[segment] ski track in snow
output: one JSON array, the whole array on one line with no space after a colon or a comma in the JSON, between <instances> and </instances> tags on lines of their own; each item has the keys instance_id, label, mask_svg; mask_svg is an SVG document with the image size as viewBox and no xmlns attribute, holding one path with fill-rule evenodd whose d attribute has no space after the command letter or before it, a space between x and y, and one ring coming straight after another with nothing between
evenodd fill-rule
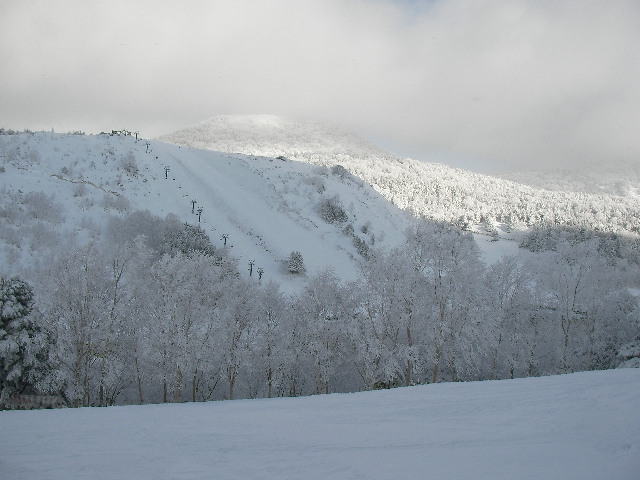
<instances>
[{"instance_id":1,"label":"ski track in snow","mask_svg":"<svg viewBox=\"0 0 640 480\"><path fill-rule=\"evenodd\" d=\"M257 258L256 267L266 267L266 279L276 279L285 290L301 288L301 281L281 274L282 263L291 251L298 250L302 252L308 272L315 272L329 266L343 279L354 279L357 275L357 260L340 243L352 241L338 227L321 222L315 211L316 199L302 195L299 190L310 187L303 182L313 176L312 170L316 167L303 163L268 158L216 153L197 149L179 149L173 145L153 143L172 170L170 188L174 188L175 202L183 202L190 213L190 199L197 199L197 207L203 207L202 225L211 235L212 241L219 241L218 236L223 233L229 234L230 244L234 246L233 253L241 259L241 269L245 260ZM374 226L379 225L378 240L382 240L390 233L388 245L399 244L404 226L400 218L392 216L386 211L392 208L378 193L373 200L369 191L341 184L335 176L323 179L327 188L324 197L338 193L347 206L356 205L353 221L364 223L371 218ZM177 210L174 205L169 211ZM382 203L388 207L379 208Z\"/></svg>"},{"instance_id":2,"label":"ski track in snow","mask_svg":"<svg viewBox=\"0 0 640 480\"><path fill-rule=\"evenodd\" d=\"M252 478L357 479L420 478L455 479L607 479L636 480L640 471L640 369L621 369L528 379L440 384L352 394L338 394L299 398L250 400L180 404L34 411L0 411L0 427L5 434L0 439L0 479L14 480L137 479L241 479Z\"/></svg>"},{"instance_id":3,"label":"ski track in snow","mask_svg":"<svg viewBox=\"0 0 640 480\"><path fill-rule=\"evenodd\" d=\"M304 256L312 262L315 256L325 260L332 257L333 248L330 242L319 242L317 233L308 231L306 227L294 219L284 207L286 203L282 196L275 192L270 191L262 175L252 169L244 159L231 156L214 159L208 151L190 151L188 156L181 158L172 155L173 164L180 167L176 176L189 186L190 198L199 199L197 206L204 206L204 226L220 223L227 224L233 228L235 234L230 236L231 243L236 247L236 252L245 252L257 249L261 251L261 257L271 258L270 271L277 270L280 262L286 258L290 251L297 249L307 249L307 253L311 253L309 247L313 246L313 254ZM274 210L281 211L282 215L274 215ZM294 169L290 169L289 174L297 174ZM206 220L207 216L214 217L210 220ZM220 222L220 216L225 218Z\"/></svg>"}]
</instances>

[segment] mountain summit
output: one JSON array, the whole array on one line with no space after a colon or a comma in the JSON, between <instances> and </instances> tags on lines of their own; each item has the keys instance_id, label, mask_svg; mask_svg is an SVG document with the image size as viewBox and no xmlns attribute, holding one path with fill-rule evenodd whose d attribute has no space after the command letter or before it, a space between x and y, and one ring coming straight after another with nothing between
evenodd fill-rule
<instances>
[{"instance_id":1,"label":"mountain summit","mask_svg":"<svg viewBox=\"0 0 640 480\"><path fill-rule=\"evenodd\" d=\"M387 159L395 157L377 146L338 126L309 120L297 120L277 115L218 115L192 126L158 137L160 141L196 148L232 153L272 157L283 156L312 163L320 163L322 159L330 158L346 160L351 159Z\"/></svg>"}]
</instances>

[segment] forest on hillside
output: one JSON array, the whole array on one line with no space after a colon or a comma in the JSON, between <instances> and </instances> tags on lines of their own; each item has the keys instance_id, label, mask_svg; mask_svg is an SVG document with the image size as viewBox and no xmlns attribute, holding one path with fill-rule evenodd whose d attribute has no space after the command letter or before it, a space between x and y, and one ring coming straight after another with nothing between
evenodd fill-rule
<instances>
[{"instance_id":1,"label":"forest on hillside","mask_svg":"<svg viewBox=\"0 0 640 480\"><path fill-rule=\"evenodd\" d=\"M638 300L628 289L638 266L602 247L608 244L595 236L560 235L534 255L506 257L492 265L484 264L471 234L447 223L418 218L407 231L403 245L387 251L370 248L357 282L342 282L330 269L308 276L305 287L298 294L285 294L275 282L262 282L256 272L249 275L227 248L215 248L201 229L169 216L163 219L141 210L112 217L101 236L84 243L70 238L64 248L43 250L27 281L15 275L0 278L0 400L6 404L18 394L57 395L73 406L156 403L302 395L363 390L426 383L534 376L614 367L620 360L617 353L640 335ZM290 275L305 275L301 267Z\"/></svg>"},{"instance_id":2,"label":"forest on hillside","mask_svg":"<svg viewBox=\"0 0 640 480\"><path fill-rule=\"evenodd\" d=\"M470 229L477 225L490 226L497 222L512 230L530 228L552 228L564 226L581 227L589 230L637 236L640 232L640 218L637 213L639 203L637 197L538 189L506 180L456 169L443 165L404 159L387 162L387 167L382 171L376 163L352 159L341 159L351 172L369 183L388 199L401 208L413 211L415 215L455 224L464 229Z\"/></svg>"}]
</instances>

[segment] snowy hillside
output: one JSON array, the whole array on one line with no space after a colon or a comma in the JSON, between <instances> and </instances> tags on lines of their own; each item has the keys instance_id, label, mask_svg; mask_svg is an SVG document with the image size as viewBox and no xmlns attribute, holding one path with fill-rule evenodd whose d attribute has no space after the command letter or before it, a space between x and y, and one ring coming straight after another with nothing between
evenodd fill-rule
<instances>
[{"instance_id":1,"label":"snowy hillside","mask_svg":"<svg viewBox=\"0 0 640 480\"><path fill-rule=\"evenodd\" d=\"M342 170L316 166L290 160L225 154L184 148L158 142L137 141L133 136L111 135L94 136L36 133L0 136L0 152L3 169L0 178L3 193L0 204L4 220L0 232L3 247L0 251L3 274L30 265L36 252L74 235L82 239L99 235L109 215L120 215L137 210L147 210L156 215L176 214L183 222L198 223L198 210L202 208L200 225L218 248L225 245L240 261L240 270L249 269L248 261L263 272L263 280L276 279L286 288L297 289L304 282L287 271L286 260L292 251L300 251L309 275L325 267L332 267L341 279L354 279L361 256L357 245L394 246L399 242L406 227L405 216L370 187ZM347 216L335 222L323 218L322 209L325 204L339 206Z\"/></svg>"},{"instance_id":2,"label":"snowy hillside","mask_svg":"<svg viewBox=\"0 0 640 480\"><path fill-rule=\"evenodd\" d=\"M593 165L570 169L557 169L523 172L501 175L502 178L525 184L535 188L559 191L570 191L594 194L603 194L636 197L640 196L640 165L628 163L630 164L606 165Z\"/></svg>"},{"instance_id":3,"label":"snowy hillside","mask_svg":"<svg viewBox=\"0 0 640 480\"><path fill-rule=\"evenodd\" d=\"M425 163L392 155L340 128L307 121L296 121L277 116L260 115L256 116L217 116L193 126L160 137L161 140L181 145L213 150L258 155L284 156L289 158L322 165L340 164L371 185L386 198L401 208L410 208L419 214L473 228L479 225L503 224L510 229L520 229L532 226L581 226L600 231L638 234L640 230L640 219L637 215L640 202L633 188L612 189L581 191L546 190L540 183L534 184L537 188L494 177L477 174L435 163Z\"/></svg>"},{"instance_id":4,"label":"snowy hillside","mask_svg":"<svg viewBox=\"0 0 640 480\"><path fill-rule=\"evenodd\" d=\"M640 469L640 415L637 408L640 395L640 369L621 369L528 379L431 385L353 394L338 394L300 398L57 410L0 412L0 429L11 434L0 436L0 478L9 480L144 479L278 479L289 478L322 479L424 479L491 479L636 480Z\"/></svg>"}]
</instances>

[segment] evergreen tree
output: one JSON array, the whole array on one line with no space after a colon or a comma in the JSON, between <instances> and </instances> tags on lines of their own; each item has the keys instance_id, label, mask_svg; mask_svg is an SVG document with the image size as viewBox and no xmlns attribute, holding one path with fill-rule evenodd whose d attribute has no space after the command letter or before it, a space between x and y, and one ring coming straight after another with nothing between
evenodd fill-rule
<instances>
[{"instance_id":1,"label":"evergreen tree","mask_svg":"<svg viewBox=\"0 0 640 480\"><path fill-rule=\"evenodd\" d=\"M332 224L341 224L348 221L348 216L343 207L337 195L332 197L324 199L321 201L318 207L321 218L326 222Z\"/></svg>"},{"instance_id":2,"label":"evergreen tree","mask_svg":"<svg viewBox=\"0 0 640 480\"><path fill-rule=\"evenodd\" d=\"M303 257L299 251L292 251L289 256L288 261L288 269L290 273L299 274L304 273L306 269L304 265Z\"/></svg>"},{"instance_id":3,"label":"evergreen tree","mask_svg":"<svg viewBox=\"0 0 640 480\"><path fill-rule=\"evenodd\" d=\"M198 225L192 225L185 223L176 230L167 229L164 238L165 247L172 256L179 252L185 255L190 255L196 252L211 256L215 255L215 249L205 231Z\"/></svg>"},{"instance_id":4,"label":"evergreen tree","mask_svg":"<svg viewBox=\"0 0 640 480\"><path fill-rule=\"evenodd\" d=\"M25 282L17 277L10 278L0 275L0 401L3 401L12 395L27 392L35 392L39 383L46 375L48 368L47 363L48 351L47 342L43 340L45 335L31 314L33 310L33 293L31 287Z\"/></svg>"}]
</instances>

